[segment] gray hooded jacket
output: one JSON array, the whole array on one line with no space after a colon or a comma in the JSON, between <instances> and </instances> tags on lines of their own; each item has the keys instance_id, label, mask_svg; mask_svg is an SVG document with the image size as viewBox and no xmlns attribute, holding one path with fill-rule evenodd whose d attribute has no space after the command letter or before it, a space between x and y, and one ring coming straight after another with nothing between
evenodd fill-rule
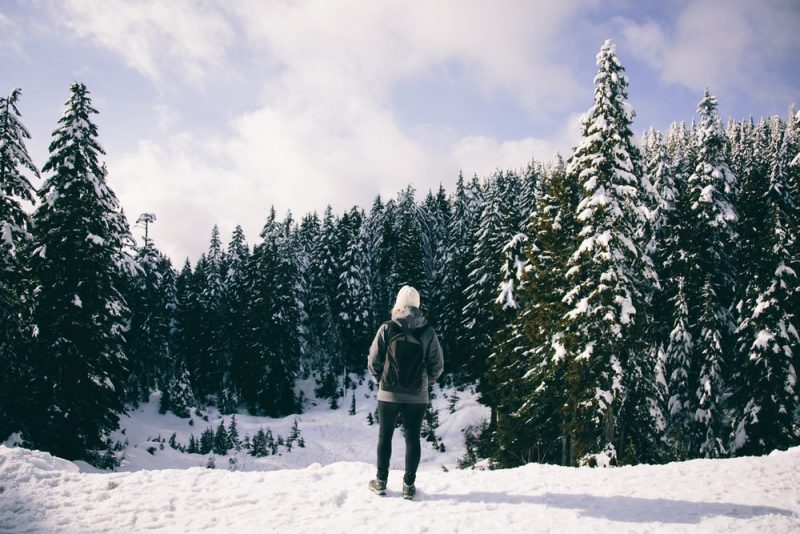
<instances>
[{"instance_id":1,"label":"gray hooded jacket","mask_svg":"<svg viewBox=\"0 0 800 534\"><path fill-rule=\"evenodd\" d=\"M429 403L428 392L428 385L434 382L441 374L443 370L443 356L441 346L433 328L428 328L422 333L420 340L425 350L425 371L422 378L422 387L418 393L411 394L385 391L381 380L388 341L388 327L385 323L379 329L371 345L368 358L368 369L376 383L380 383L378 395L378 401L405 403L420 403L425 404ZM392 313L392 320L401 327L407 330L419 328L427 324L427 320L420 309L415 307L406 307L401 311Z\"/></svg>"}]
</instances>

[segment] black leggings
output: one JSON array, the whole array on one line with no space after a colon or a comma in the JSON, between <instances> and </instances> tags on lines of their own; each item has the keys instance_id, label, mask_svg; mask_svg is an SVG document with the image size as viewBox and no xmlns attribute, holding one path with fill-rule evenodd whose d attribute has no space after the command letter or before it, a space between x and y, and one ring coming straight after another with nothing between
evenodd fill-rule
<instances>
[{"instance_id":1,"label":"black leggings","mask_svg":"<svg viewBox=\"0 0 800 534\"><path fill-rule=\"evenodd\" d=\"M392 438L398 415L402 412L402 418L406 448L405 453L405 468L404 483L408 485L414 485L416 473L421 457L420 434L421 426L427 404L417 403L401 403L378 401L379 435L377 450L377 479L387 481L392 448Z\"/></svg>"}]
</instances>

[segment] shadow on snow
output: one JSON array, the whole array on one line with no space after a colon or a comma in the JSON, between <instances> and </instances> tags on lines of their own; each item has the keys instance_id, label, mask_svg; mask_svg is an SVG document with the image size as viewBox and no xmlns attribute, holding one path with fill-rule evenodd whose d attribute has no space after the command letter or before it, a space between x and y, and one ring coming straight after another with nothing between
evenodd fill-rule
<instances>
[{"instance_id":1,"label":"shadow on snow","mask_svg":"<svg viewBox=\"0 0 800 534\"><path fill-rule=\"evenodd\" d=\"M740 519L748 519L768 515L795 516L794 512L780 508L733 503L678 500L659 498L643 498L623 496L601 496L582 494L547 493L536 496L529 496L490 492L474 492L463 494L430 494L419 492L419 501L454 501L478 503L509 504L534 504L563 509L579 510L581 516L606 519L621 522L654 522L678 524L697 524L705 518L722 516Z\"/></svg>"}]
</instances>

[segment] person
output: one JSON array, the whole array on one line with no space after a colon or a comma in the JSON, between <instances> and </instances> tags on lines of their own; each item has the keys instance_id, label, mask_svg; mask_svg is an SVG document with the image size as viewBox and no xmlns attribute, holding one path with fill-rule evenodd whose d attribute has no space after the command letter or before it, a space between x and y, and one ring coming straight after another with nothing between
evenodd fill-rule
<instances>
[{"instance_id":1,"label":"person","mask_svg":"<svg viewBox=\"0 0 800 534\"><path fill-rule=\"evenodd\" d=\"M399 290L391 315L391 320L381 325L371 345L368 358L368 369L379 388L377 397L378 405L379 434L377 448L377 476L367 486L378 495L385 495L392 449L392 438L398 415L402 415L403 428L405 440L405 471L403 479L403 496L407 499L412 499L416 491L415 483L416 473L421 458L420 432L422 421L429 401L428 388L443 372L443 354L437 335L420 308L420 296L416 288L406 285Z\"/></svg>"}]
</instances>

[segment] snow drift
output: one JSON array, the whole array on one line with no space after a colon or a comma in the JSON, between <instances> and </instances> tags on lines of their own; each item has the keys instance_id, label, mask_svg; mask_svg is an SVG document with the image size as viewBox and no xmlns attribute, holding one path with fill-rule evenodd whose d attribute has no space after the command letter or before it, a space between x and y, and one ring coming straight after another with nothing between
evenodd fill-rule
<instances>
[{"instance_id":1,"label":"snow drift","mask_svg":"<svg viewBox=\"0 0 800 534\"><path fill-rule=\"evenodd\" d=\"M374 473L373 464L360 462L314 463L306 468L256 472L235 472L194 467L182 470L144 470L126 473L82 473L76 465L41 452L0 446L0 531L5 532L283 532L531 532L651 532L800 532L800 447L762 457L695 461L658 466L640 466L611 469L569 468L532 464L516 469L493 471L458 471L427 468L419 474L417 499L411 502L401 499L399 470L391 472L387 497L378 497L368 492L365 485Z\"/></svg>"}]
</instances>

